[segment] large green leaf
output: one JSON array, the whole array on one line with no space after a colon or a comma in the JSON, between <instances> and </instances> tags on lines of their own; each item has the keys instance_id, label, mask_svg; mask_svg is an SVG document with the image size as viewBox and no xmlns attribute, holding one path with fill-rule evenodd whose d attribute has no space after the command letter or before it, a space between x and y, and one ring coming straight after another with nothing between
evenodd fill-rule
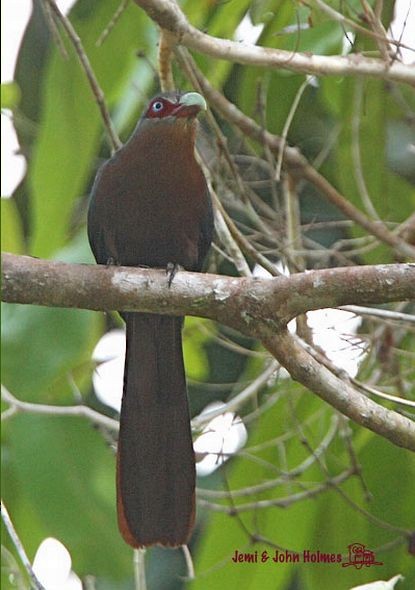
<instances>
[{"instance_id":1,"label":"large green leaf","mask_svg":"<svg viewBox=\"0 0 415 590\"><path fill-rule=\"evenodd\" d=\"M391 156L388 152L388 127L397 115L397 108L382 81L372 80L367 81L348 79L341 82L342 91L339 96L341 107L341 131L336 149L338 186L345 197L368 215L373 218L371 210L366 209L358 179L362 178L374 209L381 220L403 222L413 211L415 202L413 189L403 177L397 175L390 167ZM365 256L366 262L385 261L390 254L385 248L379 258L379 251ZM356 118L360 119L357 132ZM360 155L358 162L356 158L357 149Z\"/></svg>"},{"instance_id":2,"label":"large green leaf","mask_svg":"<svg viewBox=\"0 0 415 590\"><path fill-rule=\"evenodd\" d=\"M284 588L298 569L298 565L290 563L280 564L269 559L266 563L236 563L231 560L236 550L243 553L258 551L259 556L266 550L271 558L276 551L265 542L251 543L246 530L270 540L280 547L293 551L299 551L312 546L313 532L316 521L316 500L309 500L293 504L288 508L272 507L244 512L237 516L207 511L206 515L202 515L202 528L205 516L207 520L196 558L197 580L190 586L195 589L225 587L230 589L245 588ZM227 480L226 488L238 490L270 479L277 476L285 460L290 466L299 464L308 453L295 435L289 442L265 446L260 452L255 452L257 460L248 460L242 457L236 459L233 465L223 467ZM291 408L284 397L263 415L251 430L247 448L275 439L293 426ZM237 507L245 503L282 497L303 489L302 484L294 481L253 496L234 497L232 503L224 502L229 506ZM300 420L322 406L313 396L301 395L294 404ZM317 440L327 426L327 419L313 424L307 433L310 441ZM288 393L296 398L301 388L291 386ZM282 381L281 388L286 388Z\"/></svg>"},{"instance_id":3,"label":"large green leaf","mask_svg":"<svg viewBox=\"0 0 415 590\"><path fill-rule=\"evenodd\" d=\"M68 228L74 201L87 192L91 173L95 167L94 161L103 127L96 102L72 47L66 43L69 59L65 60L55 48L52 52L44 79L42 98L43 105L41 123L28 173L32 197L33 226L32 231L31 252L39 256L47 256L66 243L68 236ZM97 78L102 87L109 106L113 105L128 81L136 60L135 55L141 30L140 49L146 42L147 36L143 28L143 14L132 5L128 8L101 48L96 46L96 41L109 22L118 4L115 0L103 3L93 0L78 2L71 13L71 21L80 36Z\"/></svg>"},{"instance_id":4,"label":"large green leaf","mask_svg":"<svg viewBox=\"0 0 415 590\"><path fill-rule=\"evenodd\" d=\"M20 254L24 253L24 245L23 232L20 217L17 209L15 200L12 198L1 198L1 245L2 251L10 252L16 254Z\"/></svg>"},{"instance_id":5,"label":"large green leaf","mask_svg":"<svg viewBox=\"0 0 415 590\"><path fill-rule=\"evenodd\" d=\"M8 477L13 481L13 488L4 481L3 492L6 504L13 507L14 522L31 559L44 536L54 536L68 548L73 559L73 568L80 575L98 575L119 579L129 575L131 568L131 552L122 540L117 530L115 510L115 461L112 453L102 438L87 421L78 418L23 415L12 419L5 429L5 458Z\"/></svg>"},{"instance_id":6,"label":"large green leaf","mask_svg":"<svg viewBox=\"0 0 415 590\"><path fill-rule=\"evenodd\" d=\"M67 383L70 375L76 376L81 367L90 372L90 357L99 319L98 315L88 311L49 308L25 305L8 305L3 306L2 317L2 368L3 382L15 396L29 400L56 403L60 399L61 391L57 384ZM66 385L67 396L70 391Z\"/></svg>"},{"instance_id":7,"label":"large green leaf","mask_svg":"<svg viewBox=\"0 0 415 590\"><path fill-rule=\"evenodd\" d=\"M210 326L209 322L200 318L187 317L185 324L183 344L183 351L187 377L191 379L202 381L208 377L209 372L208 361L205 349L206 342L210 339L208 334L203 329L203 325Z\"/></svg>"},{"instance_id":8,"label":"large green leaf","mask_svg":"<svg viewBox=\"0 0 415 590\"><path fill-rule=\"evenodd\" d=\"M327 496L324 502L319 503L318 526L315 531L316 544L320 546L324 544L347 556L347 545L358 542L364 544L369 549L375 551L377 561L383 562L383 567L364 568L358 571L355 567L337 568L336 589L343 590L377 579L388 579L399 572L406 577L404 588L412 588L415 577L415 565L410 555L405 540L394 547L393 542L401 536L398 529L409 530L414 522L415 507L412 498L415 464L410 453L399 449L388 442L372 436L358 453L362 477L370 495L370 499L366 498L362 487L356 478L344 487L347 497L374 517L385 523L384 527L349 505L347 501L339 494L334 493ZM309 586L312 590L331 586L333 579L333 572L327 567L311 568L306 571Z\"/></svg>"}]
</instances>

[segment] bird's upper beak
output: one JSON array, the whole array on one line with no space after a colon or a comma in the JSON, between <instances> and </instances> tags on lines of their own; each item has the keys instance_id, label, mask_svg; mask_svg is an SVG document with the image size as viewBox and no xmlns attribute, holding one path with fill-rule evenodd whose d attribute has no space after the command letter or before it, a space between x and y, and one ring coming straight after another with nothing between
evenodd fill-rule
<instances>
[{"instance_id":1,"label":"bird's upper beak","mask_svg":"<svg viewBox=\"0 0 415 590\"><path fill-rule=\"evenodd\" d=\"M196 116L200 111L207 111L207 105L205 100L203 96L198 93L194 92L190 92L183 94L180 98L176 108L173 112L173 116L180 117L186 117L188 118Z\"/></svg>"}]
</instances>

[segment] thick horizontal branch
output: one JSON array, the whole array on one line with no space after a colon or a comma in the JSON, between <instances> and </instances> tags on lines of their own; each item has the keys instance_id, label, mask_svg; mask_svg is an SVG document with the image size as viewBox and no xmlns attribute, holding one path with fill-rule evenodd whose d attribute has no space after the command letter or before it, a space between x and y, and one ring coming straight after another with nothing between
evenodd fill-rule
<instances>
[{"instance_id":1,"label":"thick horizontal branch","mask_svg":"<svg viewBox=\"0 0 415 590\"><path fill-rule=\"evenodd\" d=\"M221 59L227 59L244 65L261 66L271 68L280 68L318 76L325 75L347 76L352 75L370 76L415 85L415 68L396 62L389 64L380 59L367 58L359 54L355 54L347 56L320 56L297 52L293 52L236 42L211 36L200 31L191 25L175 0L134 0L161 28L174 34L180 44L204 54Z\"/></svg>"},{"instance_id":2,"label":"thick horizontal branch","mask_svg":"<svg viewBox=\"0 0 415 590\"><path fill-rule=\"evenodd\" d=\"M194 315L213 319L237 328L246 333L252 333L252 323L259 322L275 327L284 326L289 320L307 311L350 304L370 304L415 299L415 264L399 264L347 267L310 271L286 277L277 277L270 279L240 278L178 271L170 288L164 271L152 269L78 264L71 264L4 253L2 257L2 300L8 302L79 308L107 311L113 310L151 312L176 315Z\"/></svg>"},{"instance_id":3,"label":"thick horizontal branch","mask_svg":"<svg viewBox=\"0 0 415 590\"><path fill-rule=\"evenodd\" d=\"M269 279L236 278L178 271L170 288L164 270L72 264L7 254L2 255L2 300L8 302L103 310L125 310L180 315L197 315L220 321L260 340L293 377L352 420L400 446L415 450L415 425L406 418L377 404L352 387L346 378L342 379L330 371L304 350L286 330L288 320L306 311L355 303L364 304L382 303L415 298L415 264L398 264L327 269L295 274L289 277L281 276Z\"/></svg>"}]
</instances>

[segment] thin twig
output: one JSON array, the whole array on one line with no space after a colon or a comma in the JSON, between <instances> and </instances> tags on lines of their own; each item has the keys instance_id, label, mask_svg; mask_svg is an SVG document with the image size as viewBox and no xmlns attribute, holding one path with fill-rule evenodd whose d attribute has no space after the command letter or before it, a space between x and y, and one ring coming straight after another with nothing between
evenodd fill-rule
<instances>
[{"instance_id":1,"label":"thin twig","mask_svg":"<svg viewBox=\"0 0 415 590\"><path fill-rule=\"evenodd\" d=\"M251 277L252 273L248 264L241 250L240 232L234 231L234 225L232 221L226 213L215 191L210 186L210 193L214 204L215 222L215 229L219 237L228 251L236 268L241 276Z\"/></svg>"},{"instance_id":2,"label":"thin twig","mask_svg":"<svg viewBox=\"0 0 415 590\"><path fill-rule=\"evenodd\" d=\"M358 388L365 392L375 396L401 405L405 405L415 409L415 401L410 400L396 396L388 394L370 386L366 384L362 383L354 378L351 378L351 382L355 384Z\"/></svg>"},{"instance_id":3,"label":"thin twig","mask_svg":"<svg viewBox=\"0 0 415 590\"><path fill-rule=\"evenodd\" d=\"M317 188L322 195L348 217L382 242L390 246L403 256L415 259L415 247L401 239L398 235L392 234L384 224L380 224L368 218L363 212L358 209L331 185L329 181L310 165L306 159L297 148L286 146L284 150L284 162L292 175L308 181ZM213 88L197 67L194 61L184 48L178 48L177 55L186 55L188 63L191 63L193 73L197 80L201 91L208 100L211 106L216 110L227 120L238 127L246 135L262 143L267 142L272 150L279 151L283 139L264 130L252 119L243 113L232 103L226 99L222 93Z\"/></svg>"},{"instance_id":4,"label":"thin twig","mask_svg":"<svg viewBox=\"0 0 415 590\"><path fill-rule=\"evenodd\" d=\"M96 42L97 47L103 46L102 45L115 26L121 16L126 9L130 1L131 0L122 0L122 1L116 10L108 24L102 32Z\"/></svg>"},{"instance_id":5,"label":"thin twig","mask_svg":"<svg viewBox=\"0 0 415 590\"><path fill-rule=\"evenodd\" d=\"M284 154L284 151L287 141L288 132L290 128L293 119L296 112L302 96L305 90L310 83L310 78L308 75L299 88L296 94L285 122L284 125L281 136L281 141L278 152L277 163L274 177L276 181L280 181L281 177L281 173Z\"/></svg>"},{"instance_id":6,"label":"thin twig","mask_svg":"<svg viewBox=\"0 0 415 590\"><path fill-rule=\"evenodd\" d=\"M269 358L269 354L263 351L255 350L245 347L213 329L210 324L202 323L197 326L201 333L208 335L209 339L215 342L219 346L232 351L240 355L262 359ZM185 327L185 334L187 333Z\"/></svg>"},{"instance_id":7,"label":"thin twig","mask_svg":"<svg viewBox=\"0 0 415 590\"><path fill-rule=\"evenodd\" d=\"M69 60L69 56L66 49L58 29L49 5L44 3L41 4L43 9L45 16L47 24L51 32L54 41L61 55L65 60Z\"/></svg>"},{"instance_id":8,"label":"thin twig","mask_svg":"<svg viewBox=\"0 0 415 590\"><path fill-rule=\"evenodd\" d=\"M366 21L368 22L376 36L375 38L380 54L386 63L388 64L392 63L393 53L389 44L387 34L381 21L379 13L375 13L372 8L366 0L360 0L365 14Z\"/></svg>"},{"instance_id":9,"label":"thin twig","mask_svg":"<svg viewBox=\"0 0 415 590\"><path fill-rule=\"evenodd\" d=\"M397 532L409 536L411 532L410 530L401 528L381 519L367 511L354 501L349 496L332 477L332 486L337 493L341 496L343 500L347 503L357 512L364 516L374 524L386 530ZM304 434L302 425L296 417L297 425L302 442L311 453L315 453ZM328 468L325 462L319 457L316 459L321 471L326 477L330 477ZM356 462L352 461L350 471L352 475L356 475L356 469L358 466Z\"/></svg>"},{"instance_id":10,"label":"thin twig","mask_svg":"<svg viewBox=\"0 0 415 590\"><path fill-rule=\"evenodd\" d=\"M175 89L172 67L173 48L177 38L168 31L162 29L160 33L158 59L158 69L159 73L160 87L163 92L172 91Z\"/></svg>"},{"instance_id":11,"label":"thin twig","mask_svg":"<svg viewBox=\"0 0 415 590\"><path fill-rule=\"evenodd\" d=\"M415 259L415 247L401 239L389 231L383 223L379 224L371 220L362 212L358 209L334 188L323 176L310 166L307 166L303 172L302 177L310 182L321 191L322 195L324 196L349 218L352 219L369 233L376 237L382 242L389 245L398 253L411 259Z\"/></svg>"},{"instance_id":12,"label":"thin twig","mask_svg":"<svg viewBox=\"0 0 415 590\"><path fill-rule=\"evenodd\" d=\"M145 565L145 560L146 548L140 549L134 549L133 554L134 577L135 585L135 590L147 590L146 576Z\"/></svg>"},{"instance_id":13,"label":"thin twig","mask_svg":"<svg viewBox=\"0 0 415 590\"><path fill-rule=\"evenodd\" d=\"M21 561L30 579L32 587L38 590L45 590L44 586L41 584L33 570L32 565L27 555L14 526L3 500L1 500L1 513L3 521L10 537L15 547Z\"/></svg>"},{"instance_id":14,"label":"thin twig","mask_svg":"<svg viewBox=\"0 0 415 590\"><path fill-rule=\"evenodd\" d=\"M18 399L8 391L6 387L1 385L1 394L2 400L10 404L13 413L7 411L2 413L2 419L9 418L13 415L20 412L25 413L39 414L55 416L61 416L84 417L94 423L109 429L117 433L119 429L118 421L108 417L86 406L79 405L73 406L56 406L44 404L40 404L25 402Z\"/></svg>"},{"instance_id":15,"label":"thin twig","mask_svg":"<svg viewBox=\"0 0 415 590\"><path fill-rule=\"evenodd\" d=\"M399 404L415 408L415 402L401 397L388 394L361 382L345 373L343 369L340 369L336 366L327 358L322 358L322 353L311 346L305 341L300 339L302 345L317 361L322 363L341 379L346 379L360 390L366 394L370 394L393 402Z\"/></svg>"},{"instance_id":16,"label":"thin twig","mask_svg":"<svg viewBox=\"0 0 415 590\"><path fill-rule=\"evenodd\" d=\"M242 200L244 208L244 214L248 216L255 226L266 235L269 233L268 228L265 226L249 200L247 186L243 181L227 144L227 139L220 127L213 116L209 108L206 114L207 120L215 136L221 157L223 155L224 162L236 184L238 197ZM211 191L216 207L221 213L228 227L231 234L242 250L270 272L274 276L279 274L273 265L268 261L250 245L248 240L239 231L234 223L227 214L221 203ZM193 87L200 91L201 89L197 78L194 74L192 68L192 62L189 55L180 48L176 48L176 55L187 76L192 83ZM205 165L204 168L205 174L209 179L210 173Z\"/></svg>"},{"instance_id":17,"label":"thin twig","mask_svg":"<svg viewBox=\"0 0 415 590\"><path fill-rule=\"evenodd\" d=\"M366 36L383 41L396 46L398 48L404 48L413 51L415 51L413 47L402 44L399 40L397 41L389 37L385 38L385 35L377 33L366 28L333 9L332 7L322 0L314 0L318 7L335 21L346 27L348 26L353 29Z\"/></svg>"},{"instance_id":18,"label":"thin twig","mask_svg":"<svg viewBox=\"0 0 415 590\"><path fill-rule=\"evenodd\" d=\"M214 418L227 412L235 412L251 398L258 393L259 389L263 387L277 370L280 364L273 360L264 371L242 391L225 404L219 408L204 412L192 419L192 428L196 430L201 428Z\"/></svg>"},{"instance_id":19,"label":"thin twig","mask_svg":"<svg viewBox=\"0 0 415 590\"><path fill-rule=\"evenodd\" d=\"M352 469L347 469L340 474L329 479L311 489L292 494L287 496L265 500L260 500L253 502L246 503L231 507L224 505L210 502L201 498L197 500L198 505L209 509L216 512L220 512L233 515L248 511L252 511L276 507L286 508L304 500L315 497L328 490L334 486L338 486L351 477L355 475Z\"/></svg>"},{"instance_id":20,"label":"thin twig","mask_svg":"<svg viewBox=\"0 0 415 590\"><path fill-rule=\"evenodd\" d=\"M182 549L186 564L187 570L187 574L186 578L187 580L191 580L195 579L195 571L192 556L190 552L189 548L186 544L181 546Z\"/></svg>"},{"instance_id":21,"label":"thin twig","mask_svg":"<svg viewBox=\"0 0 415 590\"><path fill-rule=\"evenodd\" d=\"M298 189L298 183L288 173L283 183L284 200L286 221L286 249L290 248L293 250L287 264L290 272L304 271L306 267L305 259L300 253L302 247L301 224L301 216Z\"/></svg>"},{"instance_id":22,"label":"thin twig","mask_svg":"<svg viewBox=\"0 0 415 590\"><path fill-rule=\"evenodd\" d=\"M269 185L273 207L277 211L279 202L277 184L272 176L272 172L275 168L275 157L266 141L264 144L264 153L267 163L267 174L269 177ZM260 122L263 129L266 129L267 96L268 90L268 84L265 86L262 80L258 89L258 109L260 112ZM271 207L271 218L275 218L273 209ZM259 199L259 203L263 203L263 199Z\"/></svg>"},{"instance_id":23,"label":"thin twig","mask_svg":"<svg viewBox=\"0 0 415 590\"><path fill-rule=\"evenodd\" d=\"M217 228L221 229L223 223L225 223L228 229L225 234L230 233L225 242L229 243L230 236L240 250L255 261L273 276L281 275L274 265L251 245L249 241L238 229L236 225L224 208L215 191L210 186L210 191L215 204L215 208L220 214L222 219L217 220L218 224ZM222 151L225 155L228 164L240 190L240 196L243 197L245 190L239 174L227 149L226 140L209 110L208 114L210 123L214 131ZM176 55L186 74L189 78L195 88L203 92L202 88L197 77L193 71L193 62L189 54L181 48L176 48ZM244 276L251 276L251 271L240 253L235 259L235 265L239 272ZM244 203L249 205L248 213L251 213L251 218L257 218L256 212L252 209L250 204L245 198ZM205 175L210 179L210 172L204 164ZM247 209L245 207L243 212L247 213ZM231 243L232 249L235 244Z\"/></svg>"},{"instance_id":24,"label":"thin twig","mask_svg":"<svg viewBox=\"0 0 415 590\"><path fill-rule=\"evenodd\" d=\"M77 55L90 86L99 108L104 125L107 133L110 146L113 153L120 148L122 144L116 132L111 120L107 105L106 104L104 94L99 84L91 65L88 57L85 52L80 38L69 20L60 10L54 0L44 0L61 23L71 42Z\"/></svg>"},{"instance_id":25,"label":"thin twig","mask_svg":"<svg viewBox=\"0 0 415 590\"><path fill-rule=\"evenodd\" d=\"M385 320L389 320L413 324L415 324L415 315L405 313L386 309L382 309L355 305L350 305L346 306L343 306L339 308L344 310L349 311L357 315L379 318Z\"/></svg>"},{"instance_id":26,"label":"thin twig","mask_svg":"<svg viewBox=\"0 0 415 590\"><path fill-rule=\"evenodd\" d=\"M251 496L276 488L293 480L306 472L309 468L313 466L318 458L326 452L329 446L333 442L338 430L339 417L334 414L328 431L316 449L301 463L290 470L282 471L280 475L276 478L268 480L262 483L237 489L234 489L230 492L233 498ZM221 490L213 490L201 488L197 488L197 494L205 498L216 498L220 499L229 497L229 492ZM276 445L275 440L272 446Z\"/></svg>"},{"instance_id":27,"label":"thin twig","mask_svg":"<svg viewBox=\"0 0 415 590\"><path fill-rule=\"evenodd\" d=\"M371 498L371 494L363 477L362 473L362 469L360 464L358 460L356 452L353 446L353 432L349 422L345 417L341 416L340 419L339 435L343 440L351 462L352 468L354 469L355 473L359 480L363 491L366 502L369 502Z\"/></svg>"},{"instance_id":28,"label":"thin twig","mask_svg":"<svg viewBox=\"0 0 415 590\"><path fill-rule=\"evenodd\" d=\"M360 79L356 81L353 100L353 110L351 124L351 129L352 137L351 148L353 163L353 170L360 197L368 215L378 222L382 221L374 206L367 187L362 168L362 164L360 148L360 130L361 114L363 95L363 80Z\"/></svg>"}]
</instances>

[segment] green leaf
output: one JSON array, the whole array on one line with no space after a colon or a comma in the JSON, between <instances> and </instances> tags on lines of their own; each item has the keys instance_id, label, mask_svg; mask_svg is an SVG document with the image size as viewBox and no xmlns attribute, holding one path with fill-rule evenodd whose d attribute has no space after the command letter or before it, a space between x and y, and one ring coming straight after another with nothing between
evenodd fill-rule
<instances>
[{"instance_id":1,"label":"green leaf","mask_svg":"<svg viewBox=\"0 0 415 590\"><path fill-rule=\"evenodd\" d=\"M86 311L8 304L3 306L2 337L2 364L3 382L17 397L32 401L56 403L63 401L56 386L59 382L67 383L69 374L85 364L89 365L99 315ZM67 385L65 398L68 402L70 391Z\"/></svg>"},{"instance_id":2,"label":"green leaf","mask_svg":"<svg viewBox=\"0 0 415 590\"><path fill-rule=\"evenodd\" d=\"M23 232L20 218L14 198L1 198L1 247L2 251L10 252L16 254L20 254L24 253L24 245Z\"/></svg>"},{"instance_id":3,"label":"green leaf","mask_svg":"<svg viewBox=\"0 0 415 590\"><path fill-rule=\"evenodd\" d=\"M340 124L340 134L335 146L336 168L335 183L346 198L373 219L372 211L366 207L364 195L359 182L359 176L363 181L373 207L381 220L397 223L404 221L413 211L415 201L413 189L403 177L397 175L396 155L397 151L396 136L391 135L391 129L398 129L396 120L404 116L393 94L383 92L384 82L377 80L356 80L346 78L339 82L336 97L332 96L330 100L331 107L336 109ZM364 262L368 263L392 261L390 249L383 246L363 255ZM356 225L352 232L356 236L367 235ZM324 83L327 96L334 83Z\"/></svg>"},{"instance_id":4,"label":"green leaf","mask_svg":"<svg viewBox=\"0 0 415 590\"><path fill-rule=\"evenodd\" d=\"M272 507L244 512L236 516L205 510L201 517L203 532L194 564L200 576L191 585L192 590L221 587L236 590L242 587L251 589L262 588L267 589L284 588L298 568L294 563L277 564L270 560L265 563L234 563L231 559L236 550L244 553L257 551L260 556L264 550L271 556L275 550L263 541L251 545L247 530L292 551L300 551L310 546L316 520L316 501L310 500L296 503L287 508ZM232 460L222 468L227 482L224 489L236 490L260 483L278 476L283 467L280 462L282 456L290 466L300 463L306 455L304 448L295 436L282 446L277 444L265 446L264 442L275 439L292 427L292 413L288 405L282 401L268 410L258 421L251 430L246 450L257 445L264 448L253 453L259 460L248 460L242 457ZM237 508L245 503L282 497L303 488L294 481L254 495L238 497L234 495L232 501L224 501L225 505ZM320 406L320 402L311 396L297 395L302 388L290 386L288 395L293 396L300 419ZM328 425L326 420L315 423L313 430L315 435ZM197 484L203 488L203 479Z\"/></svg>"},{"instance_id":5,"label":"green leaf","mask_svg":"<svg viewBox=\"0 0 415 590\"><path fill-rule=\"evenodd\" d=\"M69 59L65 60L57 50L53 51L45 75L43 87L43 105L41 125L28 171L28 179L32 197L33 224L31 246L31 252L38 256L49 256L66 243L71 215L75 200L83 196L89 190L90 178L96 167L95 159L103 127L96 102L72 47L68 47ZM129 76L135 65L135 56L143 15L135 6L130 5L102 46L97 49L96 42L102 30L106 27L118 5L116 0L104 3L88 0L76 4L71 14L71 20L81 39L109 105L114 104L123 88L129 81ZM143 30L144 44L147 37Z\"/></svg>"},{"instance_id":6,"label":"green leaf","mask_svg":"<svg viewBox=\"0 0 415 590\"><path fill-rule=\"evenodd\" d=\"M19 492L17 498L10 495L12 488L6 484L3 491L6 503L11 502L16 524L20 537L31 558L45 536L54 536L67 547L73 559L73 567L78 575L99 575L117 579L127 576L131 569L131 552L122 540L117 530L115 510L115 463L112 453L99 433L86 421L78 418L25 415L20 415L7 424L6 435L7 460L9 464L8 473ZM33 516L41 526L33 527Z\"/></svg>"},{"instance_id":7,"label":"green leaf","mask_svg":"<svg viewBox=\"0 0 415 590\"><path fill-rule=\"evenodd\" d=\"M362 477L370 495L370 501L365 499L364 491L358 479L351 480L343 487L348 499L355 503L375 518L380 520L386 526L379 525L353 507L339 494L334 493L326 496L324 502L319 502L319 511L315 533L315 543L317 547L326 546L347 555L347 545L357 542L364 544L369 549L375 551L377 561L383 562L383 566L376 568L375 573L382 579L388 579L400 571L405 577L408 589L413 587L415 578L415 568L405 542L398 544L387 549L388 544L400 537L399 529L409 529L414 521L415 506L412 500L412 482L415 476L415 465L411 454L396 447L379 437L370 436L366 439L367 443L358 453ZM352 567L341 568L336 571L336 589L345 590L368 581L362 570L358 570ZM307 568L306 579L310 588L331 587L333 583L333 572L327 566L318 568ZM377 550L384 545L385 551Z\"/></svg>"},{"instance_id":8,"label":"green leaf","mask_svg":"<svg viewBox=\"0 0 415 590\"><path fill-rule=\"evenodd\" d=\"M210 339L209 335L203 331L203 326L209 326L211 322L199 318L187 317L185 323L183 346L184 359L186 370L186 374L189 378L200 381L204 380L208 377L209 369L208 360L205 348L205 345Z\"/></svg>"}]
</instances>

